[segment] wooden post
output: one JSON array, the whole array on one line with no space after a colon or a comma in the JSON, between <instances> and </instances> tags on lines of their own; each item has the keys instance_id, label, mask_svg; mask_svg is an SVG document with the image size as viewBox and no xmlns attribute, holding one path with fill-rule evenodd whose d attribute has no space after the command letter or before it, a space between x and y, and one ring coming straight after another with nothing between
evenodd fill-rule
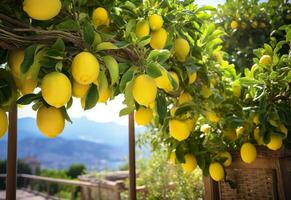
<instances>
[{"instance_id":1,"label":"wooden post","mask_svg":"<svg viewBox=\"0 0 291 200\"><path fill-rule=\"evenodd\" d=\"M129 199L132 200L136 200L136 175L135 156L135 130L134 117L134 113L131 113L129 116L129 155Z\"/></svg>"},{"instance_id":2,"label":"wooden post","mask_svg":"<svg viewBox=\"0 0 291 200\"><path fill-rule=\"evenodd\" d=\"M8 140L7 161L7 170L6 189L6 199L9 200L16 200L16 196L17 178L17 105L15 104L12 108L12 109L9 113L9 121Z\"/></svg>"}]
</instances>

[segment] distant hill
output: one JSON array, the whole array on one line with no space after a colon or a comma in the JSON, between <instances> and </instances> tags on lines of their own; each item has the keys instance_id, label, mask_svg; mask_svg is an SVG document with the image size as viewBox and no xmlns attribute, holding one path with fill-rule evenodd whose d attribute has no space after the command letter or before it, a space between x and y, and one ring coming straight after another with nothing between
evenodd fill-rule
<instances>
[{"instance_id":1,"label":"distant hill","mask_svg":"<svg viewBox=\"0 0 291 200\"><path fill-rule=\"evenodd\" d=\"M22 118L18 120L18 157L23 158L29 156L36 156L41 162L43 167L60 169L65 168L71 164L77 162L86 164L88 168L94 169L115 168L119 165L124 162L128 152L128 130L127 126L123 126L115 123L98 123L84 118L79 118L73 119L73 124L67 123L64 131L61 135L54 139L48 139L40 133L36 125L35 119L31 118ZM0 142L0 159L6 158L6 148L7 134ZM136 130L137 134L142 132L146 129L138 127Z\"/></svg>"}]
</instances>

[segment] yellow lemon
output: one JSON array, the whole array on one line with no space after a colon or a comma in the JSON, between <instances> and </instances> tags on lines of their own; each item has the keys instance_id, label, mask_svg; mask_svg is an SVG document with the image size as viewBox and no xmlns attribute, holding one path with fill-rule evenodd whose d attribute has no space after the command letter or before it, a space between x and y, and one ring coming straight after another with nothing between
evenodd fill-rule
<instances>
[{"instance_id":1,"label":"yellow lemon","mask_svg":"<svg viewBox=\"0 0 291 200\"><path fill-rule=\"evenodd\" d=\"M150 31L150 29L148 21L139 21L136 26L135 33L138 38L142 38L149 35Z\"/></svg>"},{"instance_id":2,"label":"yellow lemon","mask_svg":"<svg viewBox=\"0 0 291 200\"><path fill-rule=\"evenodd\" d=\"M65 120L63 115L60 109L54 108L56 107L51 107L47 108L46 106L41 106L37 112L37 125L40 131L46 136L50 138L53 138L57 136L63 131L65 124Z\"/></svg>"},{"instance_id":3,"label":"yellow lemon","mask_svg":"<svg viewBox=\"0 0 291 200\"><path fill-rule=\"evenodd\" d=\"M253 118L253 122L255 125L259 125L260 124L259 115L257 114L255 114Z\"/></svg>"},{"instance_id":4,"label":"yellow lemon","mask_svg":"<svg viewBox=\"0 0 291 200\"><path fill-rule=\"evenodd\" d=\"M267 145L268 148L275 151L276 150L280 149L282 146L282 138L278 137L280 136L275 135L271 135L270 140L270 141Z\"/></svg>"},{"instance_id":5,"label":"yellow lemon","mask_svg":"<svg viewBox=\"0 0 291 200\"><path fill-rule=\"evenodd\" d=\"M53 72L48 74L43 78L41 86L42 94L42 95L44 99L48 104L57 108L59 108L65 105L70 100L72 92L71 83L67 76L62 73L58 72Z\"/></svg>"},{"instance_id":6,"label":"yellow lemon","mask_svg":"<svg viewBox=\"0 0 291 200\"><path fill-rule=\"evenodd\" d=\"M139 125L148 125L151 121L153 117L153 113L152 109L148 108L140 107L135 113L135 122Z\"/></svg>"},{"instance_id":7,"label":"yellow lemon","mask_svg":"<svg viewBox=\"0 0 291 200\"><path fill-rule=\"evenodd\" d=\"M110 98L112 90L111 92L111 88L107 87L109 88L104 89L100 91L99 96L98 102L101 103L106 103L109 98Z\"/></svg>"},{"instance_id":8,"label":"yellow lemon","mask_svg":"<svg viewBox=\"0 0 291 200\"><path fill-rule=\"evenodd\" d=\"M74 57L72 64L72 73L74 80L80 84L87 85L93 83L98 77L100 68L99 67L99 63L95 56L92 54L88 52L81 52Z\"/></svg>"},{"instance_id":9,"label":"yellow lemon","mask_svg":"<svg viewBox=\"0 0 291 200\"><path fill-rule=\"evenodd\" d=\"M0 110L0 138L3 137L3 136L6 132L8 128L8 119L5 111L1 109Z\"/></svg>"},{"instance_id":10,"label":"yellow lemon","mask_svg":"<svg viewBox=\"0 0 291 200\"><path fill-rule=\"evenodd\" d=\"M176 153L175 152L171 152L169 159L170 163L172 164L176 164Z\"/></svg>"},{"instance_id":11,"label":"yellow lemon","mask_svg":"<svg viewBox=\"0 0 291 200\"><path fill-rule=\"evenodd\" d=\"M20 87L20 91L22 94L23 95L29 94L34 92L32 91L36 90L35 89L37 85L37 81L36 81L32 79L27 79L22 82L22 86Z\"/></svg>"},{"instance_id":12,"label":"yellow lemon","mask_svg":"<svg viewBox=\"0 0 291 200\"><path fill-rule=\"evenodd\" d=\"M39 20L49 20L58 15L62 7L62 4L60 0L24 0L23 3L23 9L32 19Z\"/></svg>"},{"instance_id":13,"label":"yellow lemon","mask_svg":"<svg viewBox=\"0 0 291 200\"><path fill-rule=\"evenodd\" d=\"M197 72L192 72L194 73L188 73L189 84L191 84L195 82L197 78Z\"/></svg>"},{"instance_id":14,"label":"yellow lemon","mask_svg":"<svg viewBox=\"0 0 291 200\"><path fill-rule=\"evenodd\" d=\"M211 163L209 167L209 173L212 179L216 181L221 181L224 177L224 171L223 167L220 163L216 162L212 163Z\"/></svg>"},{"instance_id":15,"label":"yellow lemon","mask_svg":"<svg viewBox=\"0 0 291 200\"><path fill-rule=\"evenodd\" d=\"M139 75L134 81L134 82L132 90L132 94L136 102L147 107L148 106L155 101L157 93L157 87L155 81L150 76L146 75Z\"/></svg>"},{"instance_id":16,"label":"yellow lemon","mask_svg":"<svg viewBox=\"0 0 291 200\"><path fill-rule=\"evenodd\" d=\"M288 134L288 130L284 124L280 124L279 127L280 132L281 132L285 134L285 138L287 138Z\"/></svg>"},{"instance_id":17,"label":"yellow lemon","mask_svg":"<svg viewBox=\"0 0 291 200\"><path fill-rule=\"evenodd\" d=\"M241 126L242 127L238 127L236 130L236 134L238 138L239 136L244 134L245 128Z\"/></svg>"},{"instance_id":18,"label":"yellow lemon","mask_svg":"<svg viewBox=\"0 0 291 200\"><path fill-rule=\"evenodd\" d=\"M233 20L230 25L231 29L236 29L238 26L238 22L234 20Z\"/></svg>"},{"instance_id":19,"label":"yellow lemon","mask_svg":"<svg viewBox=\"0 0 291 200\"><path fill-rule=\"evenodd\" d=\"M178 61L182 62L186 62L185 61L190 51L190 46L187 40L186 40L182 38L179 38L175 40L174 45L174 54Z\"/></svg>"},{"instance_id":20,"label":"yellow lemon","mask_svg":"<svg viewBox=\"0 0 291 200\"><path fill-rule=\"evenodd\" d=\"M242 28L240 29L244 29L243 30L247 28L247 24L244 22L242 22L240 26Z\"/></svg>"},{"instance_id":21,"label":"yellow lemon","mask_svg":"<svg viewBox=\"0 0 291 200\"><path fill-rule=\"evenodd\" d=\"M212 95L212 92L210 88L204 85L202 85L200 93L203 97L207 99L208 98Z\"/></svg>"},{"instance_id":22,"label":"yellow lemon","mask_svg":"<svg viewBox=\"0 0 291 200\"><path fill-rule=\"evenodd\" d=\"M10 51L8 57L8 63L12 73L14 77L19 78L20 78L21 72L21 65L24 59L24 50L21 49L19 50Z\"/></svg>"},{"instance_id":23,"label":"yellow lemon","mask_svg":"<svg viewBox=\"0 0 291 200\"><path fill-rule=\"evenodd\" d=\"M249 164L253 162L256 159L257 153L256 149L254 145L250 143L244 143L241 148L240 150L240 154L242 159L244 162Z\"/></svg>"},{"instance_id":24,"label":"yellow lemon","mask_svg":"<svg viewBox=\"0 0 291 200\"><path fill-rule=\"evenodd\" d=\"M268 66L272 64L272 60L271 56L267 55L263 55L260 59L259 62L259 64L266 65Z\"/></svg>"},{"instance_id":25,"label":"yellow lemon","mask_svg":"<svg viewBox=\"0 0 291 200\"><path fill-rule=\"evenodd\" d=\"M102 7L97 7L99 8L96 8L93 12L92 18L93 24L97 26L102 25L108 25L109 23L109 18L108 13L106 9Z\"/></svg>"},{"instance_id":26,"label":"yellow lemon","mask_svg":"<svg viewBox=\"0 0 291 200\"><path fill-rule=\"evenodd\" d=\"M234 141L237 137L236 132L233 130L225 130L223 133L223 135L227 140Z\"/></svg>"},{"instance_id":27,"label":"yellow lemon","mask_svg":"<svg viewBox=\"0 0 291 200\"><path fill-rule=\"evenodd\" d=\"M188 92L183 92L179 97L178 101L180 105L181 104L191 102L193 98L192 97Z\"/></svg>"},{"instance_id":28,"label":"yellow lemon","mask_svg":"<svg viewBox=\"0 0 291 200\"><path fill-rule=\"evenodd\" d=\"M230 153L226 151L221 153L220 152L220 157L226 158L226 159L223 164L226 168L227 167L231 165L232 161L232 157Z\"/></svg>"},{"instance_id":29,"label":"yellow lemon","mask_svg":"<svg viewBox=\"0 0 291 200\"><path fill-rule=\"evenodd\" d=\"M163 49L165 47L167 40L168 35L167 31L163 28L160 29L156 31L152 32L151 37L150 46L154 49Z\"/></svg>"},{"instance_id":30,"label":"yellow lemon","mask_svg":"<svg viewBox=\"0 0 291 200\"><path fill-rule=\"evenodd\" d=\"M151 30L156 31L161 29L163 25L164 21L162 17L163 16L161 16L157 14L154 14L149 17L149 22Z\"/></svg>"},{"instance_id":31,"label":"yellow lemon","mask_svg":"<svg viewBox=\"0 0 291 200\"><path fill-rule=\"evenodd\" d=\"M161 73L162 75L154 79L158 88L165 90L170 90L171 86L171 83L169 79L167 70L163 69L162 68Z\"/></svg>"},{"instance_id":32,"label":"yellow lemon","mask_svg":"<svg viewBox=\"0 0 291 200\"><path fill-rule=\"evenodd\" d=\"M174 138L179 141L182 141L188 138L190 134L190 131L186 122L184 121L173 119L169 121L169 129L170 135Z\"/></svg>"},{"instance_id":33,"label":"yellow lemon","mask_svg":"<svg viewBox=\"0 0 291 200\"><path fill-rule=\"evenodd\" d=\"M253 66L252 64L251 71L253 74L258 68L259 70L259 65L258 64L254 64Z\"/></svg>"},{"instance_id":34,"label":"yellow lemon","mask_svg":"<svg viewBox=\"0 0 291 200\"><path fill-rule=\"evenodd\" d=\"M258 27L258 23L259 22L255 21L250 25L255 29Z\"/></svg>"},{"instance_id":35,"label":"yellow lemon","mask_svg":"<svg viewBox=\"0 0 291 200\"><path fill-rule=\"evenodd\" d=\"M232 85L232 89L234 96L235 96L239 98L241 95L241 86L238 84L234 84Z\"/></svg>"},{"instance_id":36,"label":"yellow lemon","mask_svg":"<svg viewBox=\"0 0 291 200\"><path fill-rule=\"evenodd\" d=\"M73 81L72 86L72 93L74 97L81 98L85 96L90 88L91 85L90 84L88 85L84 85L77 83L79 82Z\"/></svg>"},{"instance_id":37,"label":"yellow lemon","mask_svg":"<svg viewBox=\"0 0 291 200\"><path fill-rule=\"evenodd\" d=\"M206 134L206 135L210 133L211 127L209 124L204 124L200 127L200 131Z\"/></svg>"},{"instance_id":38,"label":"yellow lemon","mask_svg":"<svg viewBox=\"0 0 291 200\"><path fill-rule=\"evenodd\" d=\"M215 123L219 122L220 118L215 112L211 111L207 111L206 110L205 115L208 121Z\"/></svg>"},{"instance_id":39,"label":"yellow lemon","mask_svg":"<svg viewBox=\"0 0 291 200\"><path fill-rule=\"evenodd\" d=\"M190 173L197 167L197 163L196 158L194 155L190 154L186 154L184 157L185 161L185 163L182 163L182 167L185 173Z\"/></svg>"}]
</instances>

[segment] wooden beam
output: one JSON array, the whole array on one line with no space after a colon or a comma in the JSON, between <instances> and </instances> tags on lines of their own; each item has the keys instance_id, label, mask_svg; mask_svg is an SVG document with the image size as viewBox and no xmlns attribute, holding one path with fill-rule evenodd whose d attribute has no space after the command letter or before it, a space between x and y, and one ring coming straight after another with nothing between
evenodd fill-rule
<instances>
[{"instance_id":1,"label":"wooden beam","mask_svg":"<svg viewBox=\"0 0 291 200\"><path fill-rule=\"evenodd\" d=\"M135 156L135 130L134 117L134 113L130 113L132 114L129 114L129 121L128 125L129 131L129 199L132 200L136 200L136 175Z\"/></svg>"},{"instance_id":2,"label":"wooden beam","mask_svg":"<svg viewBox=\"0 0 291 200\"><path fill-rule=\"evenodd\" d=\"M9 119L8 140L7 161L7 166L6 170L7 174L6 185L6 199L9 200L16 200L17 177L17 105L15 104L12 108L12 109L9 113Z\"/></svg>"}]
</instances>

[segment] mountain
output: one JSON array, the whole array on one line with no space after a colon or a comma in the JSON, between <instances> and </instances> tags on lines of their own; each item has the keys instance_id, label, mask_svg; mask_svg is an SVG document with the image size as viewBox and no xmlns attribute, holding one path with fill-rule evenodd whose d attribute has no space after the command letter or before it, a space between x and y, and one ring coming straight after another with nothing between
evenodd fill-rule
<instances>
[{"instance_id":1,"label":"mountain","mask_svg":"<svg viewBox=\"0 0 291 200\"><path fill-rule=\"evenodd\" d=\"M52 139L38 138L28 138L18 141L18 157L21 158L32 157L36 157L41 163L41 168L59 169L63 169L68 167L74 163L81 163L87 166L88 169L93 170L91 169L99 170L107 168L115 168L126 160L127 153L125 151L109 145L103 144L99 144L92 142L81 140L69 140L61 138ZM7 147L7 141L2 140L4 141L0 141L0 148L5 151L0 150L0 158L5 158L7 153L6 151Z\"/></svg>"},{"instance_id":2,"label":"mountain","mask_svg":"<svg viewBox=\"0 0 291 200\"><path fill-rule=\"evenodd\" d=\"M77 162L86 164L89 169L115 168L124 162L128 152L128 127L111 122L107 123L98 123L84 117L72 119L74 124L67 123L63 133L55 139L48 139L40 133L36 125L35 119L31 118L22 118L18 119L18 158L24 158L28 156L36 156L44 168L54 168L61 169L65 168L71 164ZM6 158L6 152L7 134L4 138L0 140L0 159ZM142 133L145 129L138 127L136 129L136 134Z\"/></svg>"}]
</instances>

